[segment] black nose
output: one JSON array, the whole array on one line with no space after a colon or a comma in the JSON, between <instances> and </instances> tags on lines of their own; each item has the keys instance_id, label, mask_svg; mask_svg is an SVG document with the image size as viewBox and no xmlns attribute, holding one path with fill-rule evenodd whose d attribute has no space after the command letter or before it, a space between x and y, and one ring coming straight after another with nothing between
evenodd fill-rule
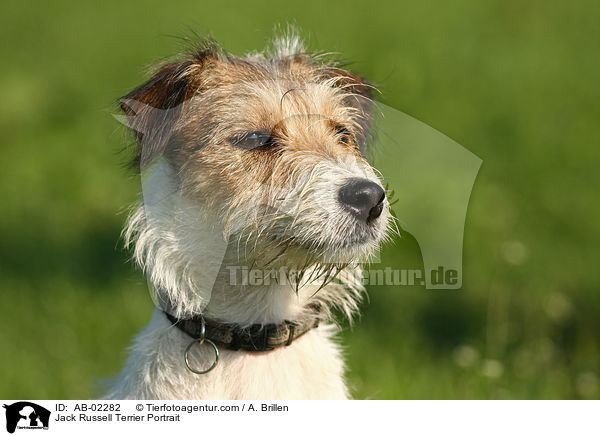
<instances>
[{"instance_id":1,"label":"black nose","mask_svg":"<svg viewBox=\"0 0 600 436\"><path fill-rule=\"evenodd\" d=\"M340 203L349 210L359 219L367 223L376 219L381 215L383 208L383 204L385 197L385 191L378 184L366 179L356 178L350 180L340 188L338 198Z\"/></svg>"}]
</instances>

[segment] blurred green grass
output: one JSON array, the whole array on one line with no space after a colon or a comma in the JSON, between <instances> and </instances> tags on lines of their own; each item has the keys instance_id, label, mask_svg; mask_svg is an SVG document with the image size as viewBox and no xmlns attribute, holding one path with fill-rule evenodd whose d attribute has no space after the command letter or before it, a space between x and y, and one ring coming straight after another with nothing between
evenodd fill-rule
<instances>
[{"instance_id":1,"label":"blurred green grass","mask_svg":"<svg viewBox=\"0 0 600 436\"><path fill-rule=\"evenodd\" d=\"M144 67L179 50L176 38L193 29L202 35L209 32L229 50L239 54L262 47L275 23L293 22L303 29L312 48L339 52L354 63L354 69L380 85L382 101L436 128L484 159L470 202L465 233L463 290L457 291L426 291L420 288L372 288L360 322L342 334L348 359L350 383L357 398L600 398L600 307L598 174L600 71L600 3L593 1L533 1L383 2L309 1L284 3L118 2L109 0L98 4L65 1L24 3L8 0L0 6L1 65L0 76L1 191L3 198L0 219L0 331L1 367L0 398L86 398L99 394L98 380L118 373L132 337L149 319L153 308L142 276L132 268L118 242L125 207L136 199L138 181L123 168L123 131L112 116L115 100L144 79ZM407 237L386 248L382 261L397 267L418 263L416 242Z\"/></svg>"}]
</instances>

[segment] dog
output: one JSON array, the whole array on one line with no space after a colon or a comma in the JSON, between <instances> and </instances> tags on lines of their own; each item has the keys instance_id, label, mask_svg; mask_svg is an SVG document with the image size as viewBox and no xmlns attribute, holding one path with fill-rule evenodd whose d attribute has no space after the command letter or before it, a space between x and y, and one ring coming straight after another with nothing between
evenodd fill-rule
<instances>
[{"instance_id":1,"label":"dog","mask_svg":"<svg viewBox=\"0 0 600 436\"><path fill-rule=\"evenodd\" d=\"M122 98L121 105L136 141L136 163L144 176L142 201L130 216L123 237L155 292L157 308L149 325L137 336L125 367L107 392L105 399L350 399L350 392L344 378L344 363L333 313L352 318L365 291L360 278L360 264L369 261L388 237L392 217L382 179L365 159L372 134L373 86L359 75L347 71L329 55L307 52L297 34L276 37L264 52L238 57L227 53L211 40L198 43L182 60L163 65L151 79Z\"/></svg>"}]
</instances>

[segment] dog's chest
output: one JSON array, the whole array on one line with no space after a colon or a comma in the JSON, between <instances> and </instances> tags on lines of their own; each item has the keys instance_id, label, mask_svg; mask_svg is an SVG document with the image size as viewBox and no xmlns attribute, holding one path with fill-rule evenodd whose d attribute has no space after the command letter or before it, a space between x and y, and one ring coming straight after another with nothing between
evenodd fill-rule
<instances>
[{"instance_id":1,"label":"dog's chest","mask_svg":"<svg viewBox=\"0 0 600 436\"><path fill-rule=\"evenodd\" d=\"M267 352L252 352L221 350L218 365L210 372L203 375L192 374L185 366L183 352L191 339L178 329L172 327L165 317L155 314L153 320L137 338L126 366L106 398L154 399L348 399L348 392L344 382L344 366L339 347L333 340L334 327L325 325L308 332L288 347L283 347ZM196 345L190 355L190 362L197 368L209 367L214 360L214 351L207 345Z\"/></svg>"}]
</instances>

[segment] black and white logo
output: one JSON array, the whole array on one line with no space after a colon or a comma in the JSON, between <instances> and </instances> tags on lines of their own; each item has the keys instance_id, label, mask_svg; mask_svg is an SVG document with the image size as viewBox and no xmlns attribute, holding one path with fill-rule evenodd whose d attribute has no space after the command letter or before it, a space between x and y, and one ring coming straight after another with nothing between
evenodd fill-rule
<instances>
[{"instance_id":1,"label":"black and white logo","mask_svg":"<svg viewBox=\"0 0 600 436\"><path fill-rule=\"evenodd\" d=\"M31 402L22 401L7 405L2 406L6 409L6 429L9 433L13 433L17 429L48 429L50 416L51 412L43 407Z\"/></svg>"}]
</instances>

